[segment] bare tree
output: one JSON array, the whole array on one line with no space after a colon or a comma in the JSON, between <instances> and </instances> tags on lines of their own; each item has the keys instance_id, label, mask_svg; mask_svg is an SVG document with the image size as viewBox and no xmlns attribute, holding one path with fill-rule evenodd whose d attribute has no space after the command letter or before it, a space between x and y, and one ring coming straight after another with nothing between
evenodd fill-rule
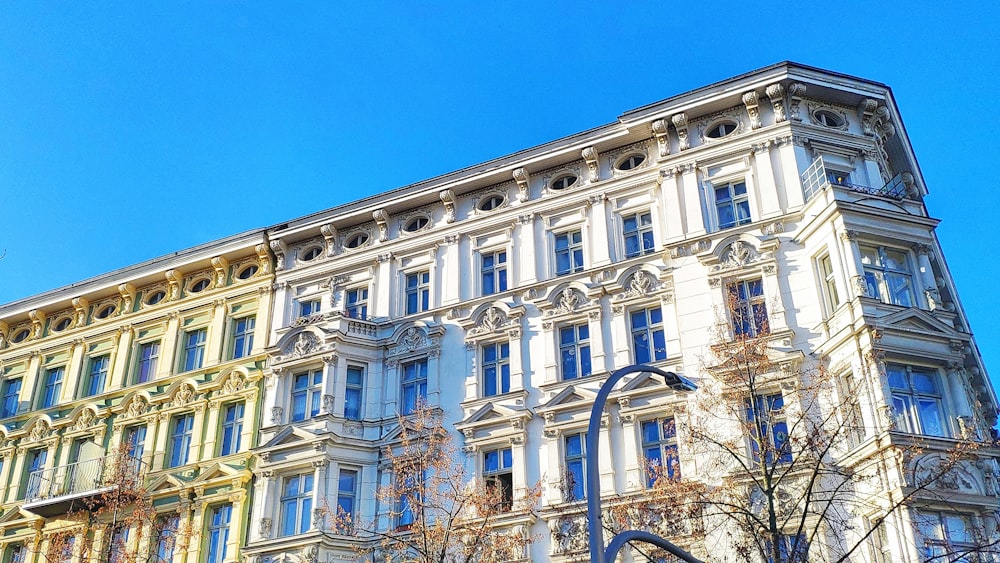
<instances>
[{"instance_id":1,"label":"bare tree","mask_svg":"<svg viewBox=\"0 0 1000 563\"><path fill-rule=\"evenodd\" d=\"M40 559L49 563L68 563L77 557L76 561L100 563L159 563L168 561L173 551L185 551L192 534L189 526L179 524L179 518L158 517L150 495L143 485L144 473L141 461L129 455L128 444L123 444L115 454L106 458L95 483L99 493L74 500L66 514L61 517L63 524L57 531L38 538L33 549ZM73 475L67 475L65 479L74 479Z\"/></svg>"},{"instance_id":2,"label":"bare tree","mask_svg":"<svg viewBox=\"0 0 1000 563\"><path fill-rule=\"evenodd\" d=\"M384 509L379 519L365 524L354 522L344 513L338 514L334 524L341 531L353 531L363 543L362 551L374 561L425 563L498 563L524 558L528 546L533 540L525 526L514 523L510 520L533 510L540 496L540 486L536 485L516 498L509 481L476 479L459 460L465 455L456 444L452 434L443 425L440 411L422 407L413 415L400 418L401 433L394 443L383 448L384 464L391 476L376 492L378 502Z\"/></svg>"},{"instance_id":3,"label":"bare tree","mask_svg":"<svg viewBox=\"0 0 1000 563\"><path fill-rule=\"evenodd\" d=\"M961 530L941 530L948 522L927 522L923 509L948 509L971 465L995 467L995 444L968 429L956 438L942 439L895 432L890 421L875 426L864 422L862 385L880 385L880 368L834 369L793 349L783 348L770 332L764 307L753 307L733 292L718 326L697 395L677 434L697 461L698 475L682 475L672 462L648 464L647 471L654 486L632 499L618 499L611 511L613 526L645 528L671 538L700 535L717 547L709 551L711 560L787 563L811 561L889 561L887 541L890 526L913 525L905 537L941 535L922 546L908 546L929 561L992 561L1000 555L1000 541L995 517L955 520L950 524ZM868 355L858 365L879 366L878 358ZM948 541L948 532L960 535L959 541ZM891 409L883 408L887 420L892 418Z\"/></svg>"}]
</instances>

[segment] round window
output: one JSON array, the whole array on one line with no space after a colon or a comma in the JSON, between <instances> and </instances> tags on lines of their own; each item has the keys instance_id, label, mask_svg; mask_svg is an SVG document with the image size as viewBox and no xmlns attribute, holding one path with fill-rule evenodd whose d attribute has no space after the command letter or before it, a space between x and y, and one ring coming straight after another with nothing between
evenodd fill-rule
<instances>
[{"instance_id":1,"label":"round window","mask_svg":"<svg viewBox=\"0 0 1000 563\"><path fill-rule=\"evenodd\" d=\"M346 248L358 248L367 243L369 239L369 235L366 233L358 233L349 239L346 244L345 243Z\"/></svg>"},{"instance_id":2,"label":"round window","mask_svg":"<svg viewBox=\"0 0 1000 563\"><path fill-rule=\"evenodd\" d=\"M245 280L250 278L256 274L258 270L258 266L254 265L249 265L243 269L236 275L240 279Z\"/></svg>"},{"instance_id":3,"label":"round window","mask_svg":"<svg viewBox=\"0 0 1000 563\"><path fill-rule=\"evenodd\" d=\"M27 338L30 333L28 329L22 329L13 335L12 342L18 343L23 341Z\"/></svg>"},{"instance_id":4,"label":"round window","mask_svg":"<svg viewBox=\"0 0 1000 563\"><path fill-rule=\"evenodd\" d=\"M208 288L210 284L210 279L204 278L195 282L191 287L190 291L193 293L197 293L203 291Z\"/></svg>"},{"instance_id":5,"label":"round window","mask_svg":"<svg viewBox=\"0 0 1000 563\"><path fill-rule=\"evenodd\" d=\"M566 189L574 185L577 181L577 177L573 175L564 175L557 178L550 183L550 188L554 190L561 190Z\"/></svg>"},{"instance_id":6,"label":"round window","mask_svg":"<svg viewBox=\"0 0 1000 563\"><path fill-rule=\"evenodd\" d=\"M487 211L499 208L505 203L505 197L498 195L491 195L480 201L477 208L482 211Z\"/></svg>"},{"instance_id":7,"label":"round window","mask_svg":"<svg viewBox=\"0 0 1000 563\"><path fill-rule=\"evenodd\" d=\"M116 309L115 305L107 305L101 309L97 312L96 317L100 319L104 319L110 316L114 313Z\"/></svg>"},{"instance_id":8,"label":"round window","mask_svg":"<svg viewBox=\"0 0 1000 563\"><path fill-rule=\"evenodd\" d=\"M314 246L306 250L302 255L301 259L304 261L310 261L316 259L321 254L322 248Z\"/></svg>"},{"instance_id":9,"label":"round window","mask_svg":"<svg viewBox=\"0 0 1000 563\"><path fill-rule=\"evenodd\" d=\"M163 290L158 290L149 295L145 302L148 305L154 305L160 302L165 298L166 294Z\"/></svg>"},{"instance_id":10,"label":"round window","mask_svg":"<svg viewBox=\"0 0 1000 563\"><path fill-rule=\"evenodd\" d=\"M616 168L620 170L630 170L635 168L642 164L645 160L645 156L641 154L633 154L620 161Z\"/></svg>"},{"instance_id":11,"label":"round window","mask_svg":"<svg viewBox=\"0 0 1000 563\"><path fill-rule=\"evenodd\" d=\"M57 321L53 329L58 332L63 331L69 328L73 320L69 317L65 317Z\"/></svg>"},{"instance_id":12,"label":"round window","mask_svg":"<svg viewBox=\"0 0 1000 563\"><path fill-rule=\"evenodd\" d=\"M429 222L428 218L424 217L417 217L412 219L407 223L405 225L403 229L407 232L414 232L422 229L427 226Z\"/></svg>"},{"instance_id":13,"label":"round window","mask_svg":"<svg viewBox=\"0 0 1000 563\"><path fill-rule=\"evenodd\" d=\"M736 131L738 125L734 122L726 121L724 122L718 123L710 127L706 132L706 136L710 138L721 138L731 134Z\"/></svg>"},{"instance_id":14,"label":"round window","mask_svg":"<svg viewBox=\"0 0 1000 563\"><path fill-rule=\"evenodd\" d=\"M814 114L816 120L823 126L834 128L841 128L844 124L844 119L839 115L831 111L825 110L817 110Z\"/></svg>"}]
</instances>

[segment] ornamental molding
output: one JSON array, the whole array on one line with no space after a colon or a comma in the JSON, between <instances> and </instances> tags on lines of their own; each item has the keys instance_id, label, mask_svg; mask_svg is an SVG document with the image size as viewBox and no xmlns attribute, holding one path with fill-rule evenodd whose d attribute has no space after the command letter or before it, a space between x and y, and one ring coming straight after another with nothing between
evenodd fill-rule
<instances>
[{"instance_id":1,"label":"ornamental molding","mask_svg":"<svg viewBox=\"0 0 1000 563\"><path fill-rule=\"evenodd\" d=\"M273 365L329 353L335 350L336 343L326 343L322 330L315 326L306 326L296 328L283 335L274 348L270 351Z\"/></svg>"},{"instance_id":2,"label":"ornamental molding","mask_svg":"<svg viewBox=\"0 0 1000 563\"><path fill-rule=\"evenodd\" d=\"M337 242L339 233L336 227L332 224L328 223L321 226L320 231L325 243L326 253L326 257L332 257L337 253L338 247Z\"/></svg>"},{"instance_id":3,"label":"ornamental molding","mask_svg":"<svg viewBox=\"0 0 1000 563\"><path fill-rule=\"evenodd\" d=\"M374 236L375 222L368 222L351 228L340 231L339 238L342 252L349 252L359 250L371 246L375 238ZM364 235L367 237L364 242L353 248L349 248L345 245L351 241L359 235Z\"/></svg>"},{"instance_id":4,"label":"ornamental molding","mask_svg":"<svg viewBox=\"0 0 1000 563\"><path fill-rule=\"evenodd\" d=\"M445 208L445 223L453 223L456 219L456 209L455 205L456 199L454 192L450 189L446 189L439 192L439 196Z\"/></svg>"},{"instance_id":5,"label":"ornamental molding","mask_svg":"<svg viewBox=\"0 0 1000 563\"><path fill-rule=\"evenodd\" d=\"M607 290L614 295L611 299L613 313L624 312L624 306L635 301L656 297L663 299L669 296L668 302L672 302L673 294L673 282L664 271L656 270L654 266L645 264L634 266L623 271L614 284Z\"/></svg>"},{"instance_id":6,"label":"ornamental molding","mask_svg":"<svg viewBox=\"0 0 1000 563\"><path fill-rule=\"evenodd\" d=\"M548 292L534 300L537 307L542 311L544 320L549 323L567 318L583 316L601 310L600 297L603 290L598 286L591 288L580 282L568 282L551 287Z\"/></svg>"},{"instance_id":7,"label":"ornamental molding","mask_svg":"<svg viewBox=\"0 0 1000 563\"><path fill-rule=\"evenodd\" d=\"M714 277L752 268L768 269L767 265L774 265L776 261L774 254L779 243L776 237L768 240L761 239L748 233L728 237L718 242L710 252L703 252L697 255L700 262L709 269L710 275Z\"/></svg>"},{"instance_id":8,"label":"ornamental molding","mask_svg":"<svg viewBox=\"0 0 1000 563\"><path fill-rule=\"evenodd\" d=\"M474 215L482 215L494 213L500 209L510 207L510 201L509 194L515 182L507 182L496 186L493 186L474 192L469 196L472 202ZM480 202L492 197L498 197L502 198L502 203L496 207L490 210L483 210L479 209Z\"/></svg>"},{"instance_id":9,"label":"ornamental molding","mask_svg":"<svg viewBox=\"0 0 1000 563\"><path fill-rule=\"evenodd\" d=\"M514 340L521 337L521 320L524 314L524 306L513 305L499 301L483 303L473 310L471 314L465 319L459 320L459 324L466 332L466 345L473 344L478 341L487 338L504 335Z\"/></svg>"},{"instance_id":10,"label":"ornamental molding","mask_svg":"<svg viewBox=\"0 0 1000 563\"><path fill-rule=\"evenodd\" d=\"M620 147L606 153L605 158L612 177L618 177L631 174L640 170L653 166L654 159L650 157L649 150L650 142L648 139ZM615 166L619 159L633 153L637 153L643 155L643 161L637 166L628 170L619 170Z\"/></svg>"},{"instance_id":11,"label":"ornamental molding","mask_svg":"<svg viewBox=\"0 0 1000 563\"><path fill-rule=\"evenodd\" d=\"M739 106L735 106L700 118L694 123L702 144L710 144L727 140L740 135L747 129L743 115L745 107ZM709 137L705 134L713 127L724 122L731 122L736 124L736 129L732 132L722 137L715 138Z\"/></svg>"},{"instance_id":12,"label":"ornamental molding","mask_svg":"<svg viewBox=\"0 0 1000 563\"><path fill-rule=\"evenodd\" d=\"M432 357L436 357L440 353L441 337L446 329L439 324L432 324L419 321L401 325L389 339L385 354L386 359L397 361L401 357L424 353L428 354Z\"/></svg>"},{"instance_id":13,"label":"ornamental molding","mask_svg":"<svg viewBox=\"0 0 1000 563\"><path fill-rule=\"evenodd\" d=\"M668 121L665 119L657 119L650 124L651 132L656 140L658 149L658 155L661 159L666 157L670 154L668 130L669 132Z\"/></svg>"},{"instance_id":14,"label":"ornamental molding","mask_svg":"<svg viewBox=\"0 0 1000 563\"><path fill-rule=\"evenodd\" d=\"M518 187L517 200L522 203L530 199L530 174L525 168L520 167L513 170L512 175Z\"/></svg>"}]
</instances>

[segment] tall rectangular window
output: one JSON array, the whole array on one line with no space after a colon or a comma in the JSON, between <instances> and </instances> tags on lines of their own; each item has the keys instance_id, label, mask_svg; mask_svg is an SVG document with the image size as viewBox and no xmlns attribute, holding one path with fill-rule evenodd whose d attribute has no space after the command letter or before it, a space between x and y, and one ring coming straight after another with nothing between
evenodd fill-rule
<instances>
[{"instance_id":1,"label":"tall rectangular window","mask_svg":"<svg viewBox=\"0 0 1000 563\"><path fill-rule=\"evenodd\" d=\"M183 361L184 371L189 371L201 368L204 360L207 333L207 329L203 328L184 333L185 335L184 362Z\"/></svg>"},{"instance_id":2,"label":"tall rectangular window","mask_svg":"<svg viewBox=\"0 0 1000 563\"><path fill-rule=\"evenodd\" d=\"M840 297L837 289L836 280L831 258L828 254L820 257L817 261L817 265L822 285L822 291L828 314L832 314L841 303Z\"/></svg>"},{"instance_id":3,"label":"tall rectangular window","mask_svg":"<svg viewBox=\"0 0 1000 563\"><path fill-rule=\"evenodd\" d=\"M654 236L651 217L651 213L648 212L644 213L638 213L622 217L623 227L623 234L625 246L625 254L626 258L630 258L650 253L655 250Z\"/></svg>"},{"instance_id":4,"label":"tall rectangular window","mask_svg":"<svg viewBox=\"0 0 1000 563\"><path fill-rule=\"evenodd\" d=\"M727 306L730 316L734 335L738 336L753 337L769 333L769 323L766 306L764 301L762 279L738 281L727 285Z\"/></svg>"},{"instance_id":5,"label":"tall rectangular window","mask_svg":"<svg viewBox=\"0 0 1000 563\"><path fill-rule=\"evenodd\" d=\"M155 525L155 556L154 563L172 563L177 542L177 537L179 526L179 517L175 515L168 515L157 518Z\"/></svg>"},{"instance_id":6,"label":"tall rectangular window","mask_svg":"<svg viewBox=\"0 0 1000 563\"><path fill-rule=\"evenodd\" d=\"M172 423L172 431L170 435L170 448L169 467L177 467L187 464L189 460L192 441L194 418L193 412L174 416Z\"/></svg>"},{"instance_id":7,"label":"tall rectangular window","mask_svg":"<svg viewBox=\"0 0 1000 563\"><path fill-rule=\"evenodd\" d=\"M936 373L932 370L896 365L886 365L886 374L891 392L891 397L895 427L899 431L944 437L948 435L942 406L942 396Z\"/></svg>"},{"instance_id":8,"label":"tall rectangular window","mask_svg":"<svg viewBox=\"0 0 1000 563\"><path fill-rule=\"evenodd\" d=\"M48 556L43 556L43 559L53 563L72 563L75 547L76 536L73 535L55 536L55 541L51 543ZM111 555L105 560L109 563L120 563L120 560Z\"/></svg>"},{"instance_id":9,"label":"tall rectangular window","mask_svg":"<svg viewBox=\"0 0 1000 563\"><path fill-rule=\"evenodd\" d=\"M421 359L401 364L401 394L400 413L404 415L413 413L427 400L428 359Z\"/></svg>"},{"instance_id":10,"label":"tall rectangular window","mask_svg":"<svg viewBox=\"0 0 1000 563\"><path fill-rule=\"evenodd\" d=\"M125 429L125 442L127 445L127 453L129 457L136 461L141 460L144 454L144 448L146 437L147 428L144 424L140 426L130 426Z\"/></svg>"},{"instance_id":11,"label":"tall rectangular window","mask_svg":"<svg viewBox=\"0 0 1000 563\"><path fill-rule=\"evenodd\" d=\"M230 525L232 514L232 505L228 504L224 504L216 507L211 510L208 526L207 551L206 563L221 563L226 559Z\"/></svg>"},{"instance_id":12,"label":"tall rectangular window","mask_svg":"<svg viewBox=\"0 0 1000 563\"><path fill-rule=\"evenodd\" d=\"M304 420L319 415L322 396L322 370L297 374L293 376L291 397L292 401L292 422Z\"/></svg>"},{"instance_id":13,"label":"tall rectangular window","mask_svg":"<svg viewBox=\"0 0 1000 563\"><path fill-rule=\"evenodd\" d=\"M64 366L45 370L45 376L40 407L47 408L54 406L59 402L65 369Z\"/></svg>"},{"instance_id":14,"label":"tall rectangular window","mask_svg":"<svg viewBox=\"0 0 1000 563\"><path fill-rule=\"evenodd\" d=\"M783 395L778 393L755 395L752 399L747 401L747 409L748 437L750 441L751 452L754 463L761 463L761 450L765 451L763 458L765 464L792 462L792 452L788 432L788 426L784 412Z\"/></svg>"},{"instance_id":15,"label":"tall rectangular window","mask_svg":"<svg viewBox=\"0 0 1000 563\"><path fill-rule=\"evenodd\" d=\"M633 349L634 362L639 365L662 360L667 358L665 339L662 321L662 313L660 307L651 307L630 312L630 325Z\"/></svg>"},{"instance_id":16,"label":"tall rectangular window","mask_svg":"<svg viewBox=\"0 0 1000 563\"><path fill-rule=\"evenodd\" d=\"M306 300L302 300L298 302L299 307L298 312L298 317L308 317L317 314L321 311L321 301L318 297L314 299Z\"/></svg>"},{"instance_id":17,"label":"tall rectangular window","mask_svg":"<svg viewBox=\"0 0 1000 563\"><path fill-rule=\"evenodd\" d=\"M345 313L349 318L368 319L368 304L369 290L366 286L361 288L354 288L346 291Z\"/></svg>"},{"instance_id":18,"label":"tall rectangular window","mask_svg":"<svg viewBox=\"0 0 1000 563\"><path fill-rule=\"evenodd\" d=\"M242 358L250 355L254 342L255 317L251 316L233 320L232 353L232 359Z\"/></svg>"},{"instance_id":19,"label":"tall rectangular window","mask_svg":"<svg viewBox=\"0 0 1000 563\"><path fill-rule=\"evenodd\" d=\"M337 500L336 528L338 532L345 533L350 533L354 528L357 492L358 474L357 470L341 469L339 473Z\"/></svg>"},{"instance_id":20,"label":"tall rectangular window","mask_svg":"<svg viewBox=\"0 0 1000 563\"><path fill-rule=\"evenodd\" d=\"M2 405L2 411L0 414L3 418L14 416L17 414L19 406L19 397L22 381L19 377L15 379L8 379L3 382Z\"/></svg>"},{"instance_id":21,"label":"tall rectangular window","mask_svg":"<svg viewBox=\"0 0 1000 563\"><path fill-rule=\"evenodd\" d=\"M127 525L119 524L111 529L109 540L106 546L106 556L105 560L109 563L127 563L132 559L128 556L131 551L131 547L129 544L129 529Z\"/></svg>"},{"instance_id":22,"label":"tall rectangular window","mask_svg":"<svg viewBox=\"0 0 1000 563\"><path fill-rule=\"evenodd\" d=\"M554 238L555 244L556 275L564 275L576 272L582 271L584 267L584 263L582 237L582 232L579 230L556 234Z\"/></svg>"},{"instance_id":23,"label":"tall rectangular window","mask_svg":"<svg viewBox=\"0 0 1000 563\"><path fill-rule=\"evenodd\" d=\"M28 463L27 481L21 481L23 494L25 495L21 498L34 498L38 496L41 491L41 487L44 480L42 473L46 464L48 451L47 448L38 448L27 451Z\"/></svg>"},{"instance_id":24,"label":"tall rectangular window","mask_svg":"<svg viewBox=\"0 0 1000 563\"><path fill-rule=\"evenodd\" d=\"M429 290L430 276L428 271L423 271L406 274L405 279L405 310L406 314L412 314L429 310Z\"/></svg>"},{"instance_id":25,"label":"tall rectangular window","mask_svg":"<svg viewBox=\"0 0 1000 563\"><path fill-rule=\"evenodd\" d=\"M921 551L922 561L954 561L958 562L989 561L993 559L988 556L980 560L972 557L976 551L976 537L974 527L969 516L958 513L946 512L915 511L914 521L924 542ZM959 558L958 555L967 555Z\"/></svg>"},{"instance_id":26,"label":"tall rectangular window","mask_svg":"<svg viewBox=\"0 0 1000 563\"><path fill-rule=\"evenodd\" d=\"M241 439L243 429L245 406L243 402L226 405L224 412L222 430L222 439L220 451L220 455L229 455L240 451Z\"/></svg>"},{"instance_id":27,"label":"tall rectangular window","mask_svg":"<svg viewBox=\"0 0 1000 563\"><path fill-rule=\"evenodd\" d=\"M346 379L344 417L349 420L362 420L363 414L364 368L359 366L348 366L346 375Z\"/></svg>"},{"instance_id":28,"label":"tall rectangular window","mask_svg":"<svg viewBox=\"0 0 1000 563\"><path fill-rule=\"evenodd\" d=\"M512 450L508 447L484 452L483 457L483 475L486 487L495 498L497 510L505 512L511 510L513 502Z\"/></svg>"},{"instance_id":29,"label":"tall rectangular window","mask_svg":"<svg viewBox=\"0 0 1000 563\"><path fill-rule=\"evenodd\" d=\"M741 182L714 187L715 205L720 230L749 223L751 219L748 194L745 182Z\"/></svg>"},{"instance_id":30,"label":"tall rectangular window","mask_svg":"<svg viewBox=\"0 0 1000 563\"><path fill-rule=\"evenodd\" d=\"M506 251L495 251L497 252L483 253L481 256L481 268L480 272L481 280L482 295L489 295L507 290L507 255Z\"/></svg>"},{"instance_id":31,"label":"tall rectangular window","mask_svg":"<svg viewBox=\"0 0 1000 563\"><path fill-rule=\"evenodd\" d=\"M589 326L585 324L560 327L559 332L560 360L561 376L563 380L568 380L591 375L591 362L589 336Z\"/></svg>"},{"instance_id":32,"label":"tall rectangular window","mask_svg":"<svg viewBox=\"0 0 1000 563\"><path fill-rule=\"evenodd\" d=\"M681 477L677 442L676 427L674 418L668 417L645 421L641 423L642 444L647 480L647 486L651 487L661 478L675 480Z\"/></svg>"},{"instance_id":33,"label":"tall rectangular window","mask_svg":"<svg viewBox=\"0 0 1000 563\"><path fill-rule=\"evenodd\" d=\"M859 245L867 292L868 296L886 303L904 306L914 306L912 275L907 253L899 250L883 247Z\"/></svg>"},{"instance_id":34,"label":"tall rectangular window","mask_svg":"<svg viewBox=\"0 0 1000 563\"><path fill-rule=\"evenodd\" d=\"M485 344L481 346L481 354L483 385L483 396L492 396L509 392L510 386L509 342Z\"/></svg>"},{"instance_id":35,"label":"tall rectangular window","mask_svg":"<svg viewBox=\"0 0 1000 563\"><path fill-rule=\"evenodd\" d=\"M281 535L286 536L304 533L308 531L310 526L312 511L313 473L305 473L285 478L280 501L281 509Z\"/></svg>"},{"instance_id":36,"label":"tall rectangular window","mask_svg":"<svg viewBox=\"0 0 1000 563\"><path fill-rule=\"evenodd\" d=\"M419 504L422 498L422 491L424 484L424 476L423 472L413 472L413 473L398 477L398 481L396 487L398 495L395 512L396 520L395 524L397 529L408 529L415 521L419 508Z\"/></svg>"},{"instance_id":37,"label":"tall rectangular window","mask_svg":"<svg viewBox=\"0 0 1000 563\"><path fill-rule=\"evenodd\" d=\"M102 356L91 357L89 361L89 365L87 385L87 396L93 396L99 394L104 390L106 383L109 366L109 355L100 355Z\"/></svg>"},{"instance_id":38,"label":"tall rectangular window","mask_svg":"<svg viewBox=\"0 0 1000 563\"><path fill-rule=\"evenodd\" d=\"M160 341L154 341L141 344L139 350L139 356L136 375L136 383L144 383L152 380L156 372L160 347Z\"/></svg>"},{"instance_id":39,"label":"tall rectangular window","mask_svg":"<svg viewBox=\"0 0 1000 563\"><path fill-rule=\"evenodd\" d=\"M586 483L585 463L586 453L586 432L565 435L564 443L564 455L565 471L564 496L567 501L581 500L585 499Z\"/></svg>"},{"instance_id":40,"label":"tall rectangular window","mask_svg":"<svg viewBox=\"0 0 1000 563\"><path fill-rule=\"evenodd\" d=\"M16 543L8 546L6 550L6 558L4 561L8 563L25 563L27 550L24 545L20 543Z\"/></svg>"}]
</instances>

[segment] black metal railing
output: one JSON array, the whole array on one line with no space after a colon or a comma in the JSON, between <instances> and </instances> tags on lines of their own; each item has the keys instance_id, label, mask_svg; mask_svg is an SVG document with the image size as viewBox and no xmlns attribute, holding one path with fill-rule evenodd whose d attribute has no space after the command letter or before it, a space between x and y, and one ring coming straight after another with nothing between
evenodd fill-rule
<instances>
[{"instance_id":1,"label":"black metal railing","mask_svg":"<svg viewBox=\"0 0 1000 563\"><path fill-rule=\"evenodd\" d=\"M64 496L82 494L120 485L125 482L134 484L141 477L144 465L142 461L127 455L112 455L96 459L78 462L56 467L37 470L30 473L25 496L26 503Z\"/></svg>"}]
</instances>

